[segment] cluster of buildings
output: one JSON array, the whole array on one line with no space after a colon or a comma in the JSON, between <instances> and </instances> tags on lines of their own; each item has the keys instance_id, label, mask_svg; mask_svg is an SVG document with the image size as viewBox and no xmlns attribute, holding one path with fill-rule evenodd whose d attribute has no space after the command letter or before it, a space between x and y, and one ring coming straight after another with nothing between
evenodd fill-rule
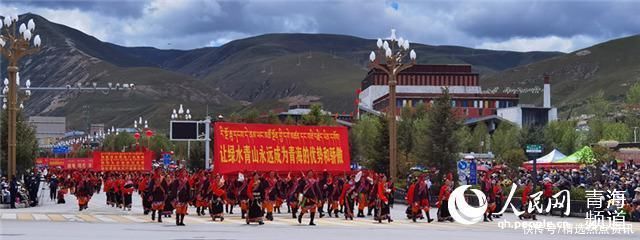
<instances>
[{"instance_id":1,"label":"cluster of buildings","mask_svg":"<svg viewBox=\"0 0 640 240\"><path fill-rule=\"evenodd\" d=\"M486 123L492 132L501 121L508 121L521 127L526 125L541 126L557 119L557 109L551 106L550 87L549 75L544 77L544 106L524 105L519 103L519 95L515 93L487 93L482 91L479 73L474 71L471 65L415 65L400 73L397 78L396 97L395 103L399 112L402 107L420 104L429 104L442 95L444 88L448 89L451 97L451 105L456 113L463 117L466 125L474 125L480 122ZM382 71L374 69L369 71L366 77L362 80L359 95L359 101L358 110L378 114L382 112L387 112L390 103L389 99L388 76Z\"/></svg>"}]
</instances>

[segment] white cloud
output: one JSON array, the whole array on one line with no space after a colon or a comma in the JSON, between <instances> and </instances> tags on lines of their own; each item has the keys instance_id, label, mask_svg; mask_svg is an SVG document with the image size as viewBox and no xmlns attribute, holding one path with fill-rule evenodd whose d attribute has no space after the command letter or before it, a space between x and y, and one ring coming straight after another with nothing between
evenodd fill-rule
<instances>
[{"instance_id":1,"label":"white cloud","mask_svg":"<svg viewBox=\"0 0 640 240\"><path fill-rule=\"evenodd\" d=\"M0 14L15 11L22 13L29 12L41 15L54 22L70 26L104 41L127 46L151 46L159 48L191 49L207 46L218 46L237 39L268 33L323 33L351 35L366 38L387 37L391 28L397 29L399 35L416 43L435 45L453 45L517 51L572 51L604 40L640 32L640 19L636 15L640 4L590 2L584 5L550 1L544 3L524 1L476 1L472 0L452 1L408 1L386 0L382 1L360 0L338 1L312 0L283 0L279 1L265 0L232 1L222 0L128 0L133 4L125 5L93 3L55 0L45 4L14 2L3 3L0 7Z\"/></svg>"},{"instance_id":2,"label":"white cloud","mask_svg":"<svg viewBox=\"0 0 640 240\"><path fill-rule=\"evenodd\" d=\"M524 52L529 51L553 51L570 52L593 45L599 41L599 39L595 39L591 37L579 35L574 37L566 38L555 36L529 38L519 37L514 37L504 41L494 42L496 41L486 41L476 46L476 48L499 50L503 50L520 51Z\"/></svg>"}]
</instances>

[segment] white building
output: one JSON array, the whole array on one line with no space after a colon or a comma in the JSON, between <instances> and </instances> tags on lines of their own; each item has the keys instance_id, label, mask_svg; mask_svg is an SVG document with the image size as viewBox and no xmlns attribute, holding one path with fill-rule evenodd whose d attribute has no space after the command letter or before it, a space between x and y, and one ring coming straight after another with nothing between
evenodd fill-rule
<instances>
[{"instance_id":1,"label":"white building","mask_svg":"<svg viewBox=\"0 0 640 240\"><path fill-rule=\"evenodd\" d=\"M29 124L35 127L36 131L36 137L38 141L39 146L42 146L52 144L65 137L66 127L66 117L51 117L37 116L33 116L28 119Z\"/></svg>"}]
</instances>

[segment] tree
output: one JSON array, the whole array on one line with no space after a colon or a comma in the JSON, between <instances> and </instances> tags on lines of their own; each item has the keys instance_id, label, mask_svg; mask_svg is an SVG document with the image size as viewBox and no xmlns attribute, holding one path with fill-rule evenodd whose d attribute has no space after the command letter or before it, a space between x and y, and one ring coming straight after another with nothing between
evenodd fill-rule
<instances>
[{"instance_id":1,"label":"tree","mask_svg":"<svg viewBox=\"0 0 640 240\"><path fill-rule=\"evenodd\" d=\"M497 158L498 162L498 163L506 165L508 167L510 175L515 177L518 172L518 168L527 160L527 158L523 149L519 148L514 148L508 150L501 155L501 156Z\"/></svg>"},{"instance_id":2,"label":"tree","mask_svg":"<svg viewBox=\"0 0 640 240\"><path fill-rule=\"evenodd\" d=\"M625 99L627 104L636 105L640 104L640 82L636 82L631 86L627 92L626 99Z\"/></svg>"},{"instance_id":3,"label":"tree","mask_svg":"<svg viewBox=\"0 0 640 240\"><path fill-rule=\"evenodd\" d=\"M602 138L599 140L613 140L621 142L628 141L632 136L631 130L626 124L622 123L617 123L605 122L604 125L603 129L604 129Z\"/></svg>"},{"instance_id":4,"label":"tree","mask_svg":"<svg viewBox=\"0 0 640 240\"><path fill-rule=\"evenodd\" d=\"M121 132L116 135L113 144L113 150L118 152L121 151L126 151L128 147L130 151L134 149L129 148L132 146L136 143L136 140L130 133L126 132Z\"/></svg>"},{"instance_id":5,"label":"tree","mask_svg":"<svg viewBox=\"0 0 640 240\"><path fill-rule=\"evenodd\" d=\"M521 142L520 144L523 149L529 144L543 144L545 143L544 132L544 127L526 125L522 128L520 130Z\"/></svg>"},{"instance_id":6,"label":"tree","mask_svg":"<svg viewBox=\"0 0 640 240\"><path fill-rule=\"evenodd\" d=\"M309 113L302 116L302 124L305 125L317 126L320 125L333 125L333 120L331 116L327 115L322 111L322 107L318 104L312 104L311 108Z\"/></svg>"},{"instance_id":7,"label":"tree","mask_svg":"<svg viewBox=\"0 0 640 240\"><path fill-rule=\"evenodd\" d=\"M581 146L582 138L575 128L576 121L555 121L548 124L543 130L544 134L545 144L548 149L557 149L561 152L566 153L570 153L574 152Z\"/></svg>"},{"instance_id":8,"label":"tree","mask_svg":"<svg viewBox=\"0 0 640 240\"><path fill-rule=\"evenodd\" d=\"M429 138L430 124L429 119L417 119L414 123L414 132L413 136L414 140L414 154L416 158L416 163L420 166L428 166L429 164L428 159L431 159L431 147L429 147L431 144L431 139Z\"/></svg>"},{"instance_id":9,"label":"tree","mask_svg":"<svg viewBox=\"0 0 640 240\"><path fill-rule=\"evenodd\" d=\"M487 148L489 136L487 127L485 122L483 121L477 123L473 130L472 137L469 143L471 147L470 151L478 153L487 152Z\"/></svg>"},{"instance_id":10,"label":"tree","mask_svg":"<svg viewBox=\"0 0 640 240\"><path fill-rule=\"evenodd\" d=\"M492 150L498 158L502 158L505 154L511 150L515 150L520 149L520 132L517 127L507 122L502 122L493 134L491 146L492 146Z\"/></svg>"},{"instance_id":11,"label":"tree","mask_svg":"<svg viewBox=\"0 0 640 240\"><path fill-rule=\"evenodd\" d=\"M471 130L468 126L463 126L463 127L459 129L456 133L456 139L458 139L459 143L459 151L462 152L470 152L474 151L472 150L474 146L472 143L473 137Z\"/></svg>"},{"instance_id":12,"label":"tree","mask_svg":"<svg viewBox=\"0 0 640 240\"><path fill-rule=\"evenodd\" d=\"M447 88L442 89L443 95L434 101L431 112L428 116L429 123L428 128L428 142L427 149L430 149L431 154L431 165L439 170L436 179L437 183L442 182L445 176L450 173L457 177L456 167L456 163L458 156L458 143L454 136L456 131L461 127L460 119L455 116L452 110L451 98Z\"/></svg>"},{"instance_id":13,"label":"tree","mask_svg":"<svg viewBox=\"0 0 640 240\"><path fill-rule=\"evenodd\" d=\"M287 125L296 125L296 122L291 116L287 116L285 119L284 124Z\"/></svg>"},{"instance_id":14,"label":"tree","mask_svg":"<svg viewBox=\"0 0 640 240\"><path fill-rule=\"evenodd\" d=\"M273 111L269 111L265 123L270 124L281 124L281 123L277 114L276 115Z\"/></svg>"},{"instance_id":15,"label":"tree","mask_svg":"<svg viewBox=\"0 0 640 240\"><path fill-rule=\"evenodd\" d=\"M359 119L351 130L354 136L351 138L358 152L357 152L356 156L358 163L369 169L379 172L387 172L389 163L388 137L388 130L386 121L381 118L376 116L364 115Z\"/></svg>"},{"instance_id":16,"label":"tree","mask_svg":"<svg viewBox=\"0 0 640 240\"><path fill-rule=\"evenodd\" d=\"M389 121L384 120L383 118L378 121L380 122L378 130L378 138L374 139L374 143L373 147L377 150L378 154L371 156L372 164L372 169L379 173L384 173L388 176L390 175L390 171L389 166L390 162L389 157L390 153L389 146Z\"/></svg>"},{"instance_id":17,"label":"tree","mask_svg":"<svg viewBox=\"0 0 640 240\"><path fill-rule=\"evenodd\" d=\"M35 134L35 128L27 123L24 118L21 111L17 111L16 132L16 139L17 143L16 148L16 172L20 173L28 169L33 167L38 149L38 143ZM8 167L7 155L8 151L8 146L7 142L8 136L8 120L6 112L3 112L1 117L2 125L2 135L3 143L1 147L2 151L1 159L2 169L7 169Z\"/></svg>"},{"instance_id":18,"label":"tree","mask_svg":"<svg viewBox=\"0 0 640 240\"><path fill-rule=\"evenodd\" d=\"M604 95L604 91L600 90L598 92L590 97L588 101L588 108L590 113L595 115L596 118L601 119L605 118L607 115L611 110L611 104L605 99Z\"/></svg>"},{"instance_id":19,"label":"tree","mask_svg":"<svg viewBox=\"0 0 640 240\"><path fill-rule=\"evenodd\" d=\"M258 123L259 121L259 114L257 110L253 109L250 110L244 113L242 118L243 122L248 123Z\"/></svg>"},{"instance_id":20,"label":"tree","mask_svg":"<svg viewBox=\"0 0 640 240\"><path fill-rule=\"evenodd\" d=\"M172 145L167 136L163 134L156 134L151 137L149 144L150 143L149 149L154 152L155 152L156 156L161 156L161 153L164 152L172 151Z\"/></svg>"},{"instance_id":21,"label":"tree","mask_svg":"<svg viewBox=\"0 0 640 240\"><path fill-rule=\"evenodd\" d=\"M401 110L401 117L400 121L398 125L398 134L397 138L398 144L398 149L404 157L404 164L398 164L401 165L405 165L410 162L409 155L413 152L414 144L413 134L414 130L414 115L411 107L407 106Z\"/></svg>"},{"instance_id":22,"label":"tree","mask_svg":"<svg viewBox=\"0 0 640 240\"><path fill-rule=\"evenodd\" d=\"M205 158L204 145L202 141L196 141L189 143L191 144L190 148L189 159L187 159L187 167L192 170L195 171L201 169L203 169L205 164Z\"/></svg>"}]
</instances>

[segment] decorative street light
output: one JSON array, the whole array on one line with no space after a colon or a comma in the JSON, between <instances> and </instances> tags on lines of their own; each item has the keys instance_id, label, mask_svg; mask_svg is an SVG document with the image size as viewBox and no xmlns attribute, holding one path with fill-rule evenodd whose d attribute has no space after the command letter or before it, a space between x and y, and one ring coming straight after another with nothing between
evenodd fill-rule
<instances>
[{"instance_id":1,"label":"decorative street light","mask_svg":"<svg viewBox=\"0 0 640 240\"><path fill-rule=\"evenodd\" d=\"M180 104L178 110L174 109L171 115L171 119L174 120L182 119L186 120L190 120L192 119L192 115L191 114L190 109L186 109L186 111L184 110L183 105L184 104Z\"/></svg>"},{"instance_id":2,"label":"decorative street light","mask_svg":"<svg viewBox=\"0 0 640 240\"><path fill-rule=\"evenodd\" d=\"M377 40L377 51L372 51L369 56L370 63L368 68L378 70L383 72L388 75L389 97L388 119L389 121L389 138L390 165L389 169L391 179L397 180L397 139L396 116L396 110L397 106L396 99L396 93L397 77L399 73L415 64L416 54L414 50L410 50L410 46L409 41L402 38L397 39L395 29L392 29L390 38L387 42L380 39ZM407 55L411 61L405 63Z\"/></svg>"},{"instance_id":3,"label":"decorative street light","mask_svg":"<svg viewBox=\"0 0 640 240\"><path fill-rule=\"evenodd\" d=\"M180 104L178 110L174 109L173 110L171 116L171 120L192 120L192 116L189 108L185 110L183 107L183 104ZM190 159L190 141L187 141L187 154L186 159Z\"/></svg>"},{"instance_id":4,"label":"decorative street light","mask_svg":"<svg viewBox=\"0 0 640 240\"><path fill-rule=\"evenodd\" d=\"M34 20L30 19L26 24L22 22L16 32L19 19L17 15L3 17L1 33L0 34L0 52L2 56L8 60L8 89L7 91L8 97L8 174L11 180L16 173L16 123L17 101L17 72L20 70L18 66L21 59L26 56L33 54L39 51L41 43L40 35L36 35L32 38L36 26Z\"/></svg>"}]
</instances>

